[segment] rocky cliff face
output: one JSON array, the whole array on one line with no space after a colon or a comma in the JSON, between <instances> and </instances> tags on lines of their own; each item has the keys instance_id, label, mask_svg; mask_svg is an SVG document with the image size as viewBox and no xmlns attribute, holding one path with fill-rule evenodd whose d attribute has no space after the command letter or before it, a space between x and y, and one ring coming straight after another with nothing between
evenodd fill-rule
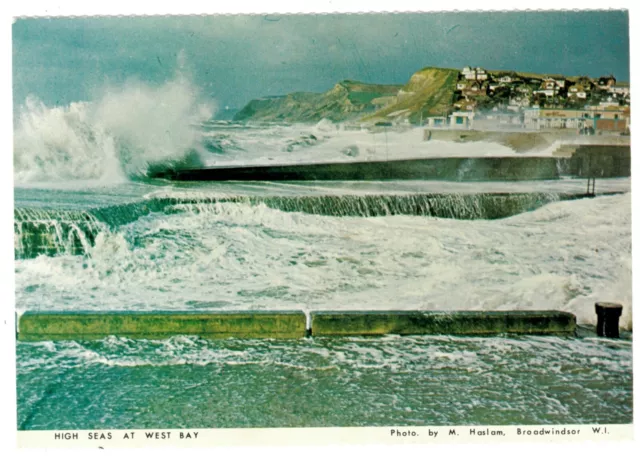
<instances>
[{"instance_id":1,"label":"rocky cliff face","mask_svg":"<svg viewBox=\"0 0 640 462\"><path fill-rule=\"evenodd\" d=\"M458 76L458 70L454 69L430 68L425 68L413 74L409 81L398 93L395 98L389 100L385 106L371 115L366 115L363 119L373 121L380 120L407 119L411 122L416 123L429 116L441 116L449 110L453 102L453 97Z\"/></svg>"},{"instance_id":2,"label":"rocky cliff face","mask_svg":"<svg viewBox=\"0 0 640 462\"><path fill-rule=\"evenodd\" d=\"M234 120L241 121L246 120L300 122L317 122L323 119L328 119L335 122L358 119L367 114L372 114L380 107L376 100L387 97L394 97L400 89L400 85L385 85L369 84L347 80L338 83L330 90L322 94L297 92L282 96L269 97L252 100L239 112L235 115Z\"/></svg>"},{"instance_id":3,"label":"rocky cliff face","mask_svg":"<svg viewBox=\"0 0 640 462\"><path fill-rule=\"evenodd\" d=\"M251 120L279 122L316 122L322 119L328 119L335 122L346 121L368 121L374 123L380 121L389 121L397 119L408 119L412 122L419 122L422 118L434 115L440 115L451 106L458 74L456 69L425 68L415 73L405 86L369 84L348 80L340 82L323 94L298 92L282 96L260 98L249 102L233 119L238 121Z\"/></svg>"}]
</instances>

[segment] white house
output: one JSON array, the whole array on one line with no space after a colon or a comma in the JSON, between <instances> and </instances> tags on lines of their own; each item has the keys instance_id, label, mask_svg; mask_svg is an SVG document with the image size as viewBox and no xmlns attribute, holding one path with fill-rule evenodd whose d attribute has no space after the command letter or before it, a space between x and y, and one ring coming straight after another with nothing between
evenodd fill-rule
<instances>
[{"instance_id":1,"label":"white house","mask_svg":"<svg viewBox=\"0 0 640 462\"><path fill-rule=\"evenodd\" d=\"M530 99L526 96L516 96L509 99L509 109L516 110L523 107L528 107L530 104Z\"/></svg>"},{"instance_id":2,"label":"white house","mask_svg":"<svg viewBox=\"0 0 640 462\"><path fill-rule=\"evenodd\" d=\"M431 128L446 128L447 122L447 118L443 116L441 117L429 117L426 119L426 123L425 125Z\"/></svg>"},{"instance_id":3,"label":"white house","mask_svg":"<svg viewBox=\"0 0 640 462\"><path fill-rule=\"evenodd\" d=\"M525 86L517 86L515 89L515 91L526 95L530 95L532 94L532 90L529 87Z\"/></svg>"},{"instance_id":4,"label":"white house","mask_svg":"<svg viewBox=\"0 0 640 462\"><path fill-rule=\"evenodd\" d=\"M624 83L620 82L621 83L617 83L614 85L610 86L609 91L612 93L620 95L626 96L630 94L630 87L628 83Z\"/></svg>"},{"instance_id":5,"label":"white house","mask_svg":"<svg viewBox=\"0 0 640 462\"><path fill-rule=\"evenodd\" d=\"M469 129L472 127L474 116L474 112L470 111L454 111L449 117L449 124L450 128L455 129Z\"/></svg>"},{"instance_id":6,"label":"white house","mask_svg":"<svg viewBox=\"0 0 640 462\"><path fill-rule=\"evenodd\" d=\"M488 79L488 75L484 69L478 67L474 68L468 67L464 67L462 71L463 76L467 80L473 80L480 81Z\"/></svg>"},{"instance_id":7,"label":"white house","mask_svg":"<svg viewBox=\"0 0 640 462\"><path fill-rule=\"evenodd\" d=\"M587 97L587 93L582 85L578 84L577 84L570 87L569 86L568 92L568 96L571 98L582 99L586 99Z\"/></svg>"},{"instance_id":8,"label":"white house","mask_svg":"<svg viewBox=\"0 0 640 462\"><path fill-rule=\"evenodd\" d=\"M554 79L550 78L545 78L540 86L539 90L535 91L536 94L544 94L549 97L557 96L559 88L557 83Z\"/></svg>"},{"instance_id":9,"label":"white house","mask_svg":"<svg viewBox=\"0 0 640 462\"><path fill-rule=\"evenodd\" d=\"M618 99L611 96L609 96L605 99L600 101L598 107L601 108L615 107L620 106Z\"/></svg>"},{"instance_id":10,"label":"white house","mask_svg":"<svg viewBox=\"0 0 640 462\"><path fill-rule=\"evenodd\" d=\"M540 107L535 107L529 108L524 110L524 124L525 128L530 129L540 129Z\"/></svg>"}]
</instances>

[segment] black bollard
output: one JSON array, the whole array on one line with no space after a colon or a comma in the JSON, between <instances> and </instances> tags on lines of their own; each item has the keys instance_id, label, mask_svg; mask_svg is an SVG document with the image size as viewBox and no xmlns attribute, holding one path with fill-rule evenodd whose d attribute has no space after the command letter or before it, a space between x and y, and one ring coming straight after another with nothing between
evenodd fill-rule
<instances>
[{"instance_id":1,"label":"black bollard","mask_svg":"<svg viewBox=\"0 0 640 462\"><path fill-rule=\"evenodd\" d=\"M597 317L597 335L602 337L615 338L619 338L619 319L622 313L623 307L620 303L598 302L595 306Z\"/></svg>"}]
</instances>

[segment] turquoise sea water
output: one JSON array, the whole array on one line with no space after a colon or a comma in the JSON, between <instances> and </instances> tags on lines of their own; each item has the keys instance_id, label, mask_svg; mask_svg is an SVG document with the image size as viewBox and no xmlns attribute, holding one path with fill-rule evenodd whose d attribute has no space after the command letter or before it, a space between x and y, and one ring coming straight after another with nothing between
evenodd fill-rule
<instances>
[{"instance_id":1,"label":"turquoise sea water","mask_svg":"<svg viewBox=\"0 0 640 462\"><path fill-rule=\"evenodd\" d=\"M630 194L556 202L500 220L460 220L422 216L331 216L287 211L252 202L217 203L210 198L242 194L254 196L324 194L328 191L345 196L442 192L572 192L584 186L575 179L544 183L460 184L417 182L314 184L188 185L133 183L94 189L16 188L16 208L23 211L22 219L47 221L54 235L62 221L77 219L63 211L109 210L95 215L93 242L80 254L69 253L62 242L55 255L16 259L17 310L80 309L86 310L281 309L561 309L575 313L585 332L593 332L595 300L614 298L626 304L622 322L626 339L534 337L403 337L279 340L203 340L186 336L154 341L111 337L100 341L17 343L18 417L19 429L155 428L519 424L627 423L632 421L632 370L630 330ZM142 213L112 206L146 201L159 197L172 197L176 201L154 211ZM609 189L627 190L628 180L609 180Z\"/></svg>"},{"instance_id":2,"label":"turquoise sea water","mask_svg":"<svg viewBox=\"0 0 640 462\"><path fill-rule=\"evenodd\" d=\"M593 338L520 337L473 338L436 336L386 338L308 339L293 341L259 340L209 341L180 336L162 342L113 338L92 342L44 342L18 345L18 420L20 429L195 428L255 427L478 425L632 423L631 341Z\"/></svg>"},{"instance_id":3,"label":"turquoise sea water","mask_svg":"<svg viewBox=\"0 0 640 462\"><path fill-rule=\"evenodd\" d=\"M192 94L177 83L149 93L148 107L125 91L93 103L77 103L64 108L28 106L18 119L14 137L16 310L142 311L295 309L300 310L564 310L576 315L582 334L578 337L403 337L279 340L202 340L185 336L155 341L111 337L98 341L17 343L18 427L23 430L112 428L235 427L625 423L632 422L631 196L629 179L598 180L597 193L618 193L567 201L562 194L584 194L586 181L574 179L514 183L418 181L196 184L144 180L148 166L160 167L197 155L205 165L394 159L416 156L474 156L515 155L509 148L489 143L425 143L421 128L387 133L340 127L325 121L314 126L203 124ZM621 301L623 340L593 338L596 300Z\"/></svg>"}]
</instances>

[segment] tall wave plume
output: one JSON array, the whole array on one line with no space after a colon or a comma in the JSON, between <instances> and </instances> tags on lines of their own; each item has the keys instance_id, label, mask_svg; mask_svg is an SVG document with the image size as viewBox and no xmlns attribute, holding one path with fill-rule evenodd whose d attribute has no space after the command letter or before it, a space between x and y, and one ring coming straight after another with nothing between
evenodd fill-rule
<instances>
[{"instance_id":1,"label":"tall wave plume","mask_svg":"<svg viewBox=\"0 0 640 462\"><path fill-rule=\"evenodd\" d=\"M30 96L20 109L14 131L14 177L17 183L44 182L55 182L73 180L96 180L106 183L123 181L146 176L150 170L168 168L180 164L198 164L203 149L198 125L212 117L214 110L213 103L203 103L197 88L181 75L157 87L137 81L127 82L123 87L106 89L92 102L76 102L64 107L48 107L36 98Z\"/></svg>"}]
</instances>

